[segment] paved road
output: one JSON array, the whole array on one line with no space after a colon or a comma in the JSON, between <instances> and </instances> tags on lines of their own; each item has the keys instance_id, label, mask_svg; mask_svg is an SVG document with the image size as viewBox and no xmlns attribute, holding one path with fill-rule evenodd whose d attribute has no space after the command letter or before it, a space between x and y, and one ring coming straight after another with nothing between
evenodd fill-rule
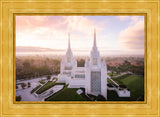
<instances>
[{"instance_id":1,"label":"paved road","mask_svg":"<svg viewBox=\"0 0 160 117\"><path fill-rule=\"evenodd\" d=\"M30 91L33 89L31 87L26 89L21 90L17 90L16 93L17 97L19 95L21 95L22 99L21 101L40 101L44 98L35 97L35 95L30 93Z\"/></svg>"}]
</instances>

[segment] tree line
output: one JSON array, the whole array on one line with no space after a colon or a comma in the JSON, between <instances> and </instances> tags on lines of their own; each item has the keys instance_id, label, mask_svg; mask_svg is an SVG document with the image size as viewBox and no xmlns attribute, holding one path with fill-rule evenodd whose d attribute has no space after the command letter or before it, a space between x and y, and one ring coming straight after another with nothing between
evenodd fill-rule
<instances>
[{"instance_id":1,"label":"tree line","mask_svg":"<svg viewBox=\"0 0 160 117\"><path fill-rule=\"evenodd\" d=\"M55 74L55 75L60 73L60 65L61 59L57 58L39 57L17 57L16 60L16 79L31 79L37 77L46 75L50 75ZM120 73L129 71L137 75L144 75L144 59L142 58L135 58L131 57L133 58L106 58L106 60L107 68L112 74L115 73L119 74ZM80 67L84 67L85 61L83 58L79 58L77 61L77 66ZM116 63L118 61L124 61L120 63L115 65L108 63L107 63L108 61L112 63ZM133 64L134 61L137 64Z\"/></svg>"},{"instance_id":2,"label":"tree line","mask_svg":"<svg viewBox=\"0 0 160 117\"><path fill-rule=\"evenodd\" d=\"M141 62L137 65L132 64L128 61L126 59L123 63L115 66L109 65L107 65L108 69L109 70L110 70L112 74L115 73L120 74L118 73L127 72L128 71L133 73L137 75L141 75L144 76L144 63L140 61L137 62Z\"/></svg>"},{"instance_id":3,"label":"tree line","mask_svg":"<svg viewBox=\"0 0 160 117\"><path fill-rule=\"evenodd\" d=\"M60 60L56 59L46 58L35 59L33 58L31 59L27 59L23 60L23 58L19 59L17 57L16 62L16 79L29 79L37 77L46 75L59 74L60 72Z\"/></svg>"}]
</instances>

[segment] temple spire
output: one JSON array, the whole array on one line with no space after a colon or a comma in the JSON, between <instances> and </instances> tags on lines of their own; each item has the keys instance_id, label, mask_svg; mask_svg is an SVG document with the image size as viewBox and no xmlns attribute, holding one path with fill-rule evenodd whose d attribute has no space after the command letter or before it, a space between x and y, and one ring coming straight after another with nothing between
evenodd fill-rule
<instances>
[{"instance_id":1,"label":"temple spire","mask_svg":"<svg viewBox=\"0 0 160 117\"><path fill-rule=\"evenodd\" d=\"M94 43L93 47L96 47L96 29L94 29Z\"/></svg>"},{"instance_id":2,"label":"temple spire","mask_svg":"<svg viewBox=\"0 0 160 117\"><path fill-rule=\"evenodd\" d=\"M70 49L70 33L68 33L68 49Z\"/></svg>"}]
</instances>

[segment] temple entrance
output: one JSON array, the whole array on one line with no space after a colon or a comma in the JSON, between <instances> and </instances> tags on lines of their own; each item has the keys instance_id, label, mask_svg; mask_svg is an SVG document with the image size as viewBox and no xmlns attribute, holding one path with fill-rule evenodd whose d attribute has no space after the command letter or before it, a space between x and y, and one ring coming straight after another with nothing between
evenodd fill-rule
<instances>
[{"instance_id":1,"label":"temple entrance","mask_svg":"<svg viewBox=\"0 0 160 117\"><path fill-rule=\"evenodd\" d=\"M98 94L96 95L101 94L101 72L91 72L91 92L96 94Z\"/></svg>"}]
</instances>

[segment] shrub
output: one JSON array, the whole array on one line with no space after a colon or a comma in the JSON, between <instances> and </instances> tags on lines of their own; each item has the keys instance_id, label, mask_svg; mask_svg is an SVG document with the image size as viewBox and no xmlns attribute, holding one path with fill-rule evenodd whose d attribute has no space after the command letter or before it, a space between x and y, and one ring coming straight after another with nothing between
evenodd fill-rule
<instances>
[{"instance_id":1,"label":"shrub","mask_svg":"<svg viewBox=\"0 0 160 117\"><path fill-rule=\"evenodd\" d=\"M16 97L16 101L21 101L21 95L17 96Z\"/></svg>"},{"instance_id":2,"label":"shrub","mask_svg":"<svg viewBox=\"0 0 160 117\"><path fill-rule=\"evenodd\" d=\"M98 95L97 97L97 101L106 101L106 100L102 95Z\"/></svg>"},{"instance_id":3,"label":"shrub","mask_svg":"<svg viewBox=\"0 0 160 117\"><path fill-rule=\"evenodd\" d=\"M24 90L26 86L26 84L25 83L21 83L21 86Z\"/></svg>"}]
</instances>

